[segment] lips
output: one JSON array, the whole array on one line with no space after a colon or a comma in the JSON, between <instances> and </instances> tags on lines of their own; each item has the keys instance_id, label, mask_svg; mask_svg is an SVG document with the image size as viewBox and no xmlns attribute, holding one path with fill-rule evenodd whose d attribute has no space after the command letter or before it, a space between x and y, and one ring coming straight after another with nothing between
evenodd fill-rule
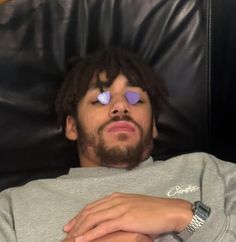
<instances>
[{"instance_id":1,"label":"lips","mask_svg":"<svg viewBox=\"0 0 236 242\"><path fill-rule=\"evenodd\" d=\"M135 132L135 128L134 125L129 122L125 121L117 121L113 123L108 126L107 129L108 132Z\"/></svg>"}]
</instances>

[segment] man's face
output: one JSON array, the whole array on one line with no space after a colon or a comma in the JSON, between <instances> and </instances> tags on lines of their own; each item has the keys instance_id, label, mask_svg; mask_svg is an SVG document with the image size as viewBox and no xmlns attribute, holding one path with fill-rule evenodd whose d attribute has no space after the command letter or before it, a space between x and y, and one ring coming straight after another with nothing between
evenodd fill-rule
<instances>
[{"instance_id":1,"label":"man's face","mask_svg":"<svg viewBox=\"0 0 236 242\"><path fill-rule=\"evenodd\" d=\"M78 141L78 146L81 166L102 166L126 168L132 168L148 157L151 151L153 138L157 136L157 131L153 119L151 105L147 93L138 87L129 86L128 80L124 75L120 74L113 82L111 86L107 88L104 87L104 91L109 91L111 96L109 103L104 105L96 100L100 92L99 88L95 86L95 79L92 83L91 87L86 94L81 100L78 105L78 114L76 121L69 115L67 119L66 135L70 139ZM125 96L128 90L140 94L140 100L135 104L130 104ZM105 73L100 73L100 80L107 82Z\"/></svg>"}]
</instances>

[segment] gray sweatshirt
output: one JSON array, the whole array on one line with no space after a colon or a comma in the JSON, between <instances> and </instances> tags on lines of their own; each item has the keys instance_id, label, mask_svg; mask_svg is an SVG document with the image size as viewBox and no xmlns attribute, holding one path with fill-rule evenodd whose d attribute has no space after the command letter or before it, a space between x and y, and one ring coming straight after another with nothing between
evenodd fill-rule
<instances>
[{"instance_id":1,"label":"gray sweatshirt","mask_svg":"<svg viewBox=\"0 0 236 242\"><path fill-rule=\"evenodd\" d=\"M33 181L21 187L8 189L0 193L0 242L57 242L61 241L66 237L62 227L83 208L86 204L115 192L135 193L151 195L160 197L179 198L193 202L199 200L203 201L207 205L211 207L211 214L207 221L195 234L185 241L194 242L236 242L236 165L232 163L222 161L210 155L203 153L194 153L179 156L165 161L159 161L153 162L151 157L132 170L119 169L102 167L86 168L75 168L70 170L69 174L55 179L48 179ZM172 233L161 236L157 241L183 241L178 235Z\"/></svg>"}]
</instances>

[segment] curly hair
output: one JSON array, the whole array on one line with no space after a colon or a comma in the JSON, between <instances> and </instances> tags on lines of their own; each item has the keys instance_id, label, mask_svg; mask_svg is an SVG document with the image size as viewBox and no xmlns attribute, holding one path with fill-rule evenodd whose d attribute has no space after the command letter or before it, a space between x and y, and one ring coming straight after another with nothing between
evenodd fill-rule
<instances>
[{"instance_id":1,"label":"curly hair","mask_svg":"<svg viewBox=\"0 0 236 242\"><path fill-rule=\"evenodd\" d=\"M89 55L83 59L79 58L73 58L70 62L72 67L69 71L65 78L65 80L58 92L55 104L56 112L58 116L58 123L63 126L67 115L71 115L76 118L77 112L79 112L78 107L78 103L84 96L89 89L91 81L95 76L98 87L100 82L99 75L101 72L105 72L108 80L107 85L109 87L121 72L129 80L129 84L133 86L139 86L145 91L146 91L150 99L152 107L152 111L155 118L157 120L159 114L161 98L163 100L163 91L160 85L160 78L144 60L138 55L124 49L112 47L112 48L101 50Z\"/></svg>"}]
</instances>

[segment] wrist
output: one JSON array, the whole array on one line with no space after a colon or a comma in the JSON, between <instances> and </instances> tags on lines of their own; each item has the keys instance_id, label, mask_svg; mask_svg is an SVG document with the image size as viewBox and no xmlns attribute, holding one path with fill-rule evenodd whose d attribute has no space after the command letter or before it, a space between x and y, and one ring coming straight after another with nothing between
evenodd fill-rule
<instances>
[{"instance_id":1,"label":"wrist","mask_svg":"<svg viewBox=\"0 0 236 242\"><path fill-rule=\"evenodd\" d=\"M190 237L197 231L201 228L208 218L210 216L211 208L207 206L200 201L195 201L192 207L193 214L192 218L190 222L186 227L179 235L179 237L183 239L184 238L186 239Z\"/></svg>"},{"instance_id":2,"label":"wrist","mask_svg":"<svg viewBox=\"0 0 236 242\"><path fill-rule=\"evenodd\" d=\"M187 201L183 200L178 211L178 215L176 221L176 227L175 232L178 233L182 232L190 223L193 217L193 209L192 211L193 204Z\"/></svg>"}]
</instances>

